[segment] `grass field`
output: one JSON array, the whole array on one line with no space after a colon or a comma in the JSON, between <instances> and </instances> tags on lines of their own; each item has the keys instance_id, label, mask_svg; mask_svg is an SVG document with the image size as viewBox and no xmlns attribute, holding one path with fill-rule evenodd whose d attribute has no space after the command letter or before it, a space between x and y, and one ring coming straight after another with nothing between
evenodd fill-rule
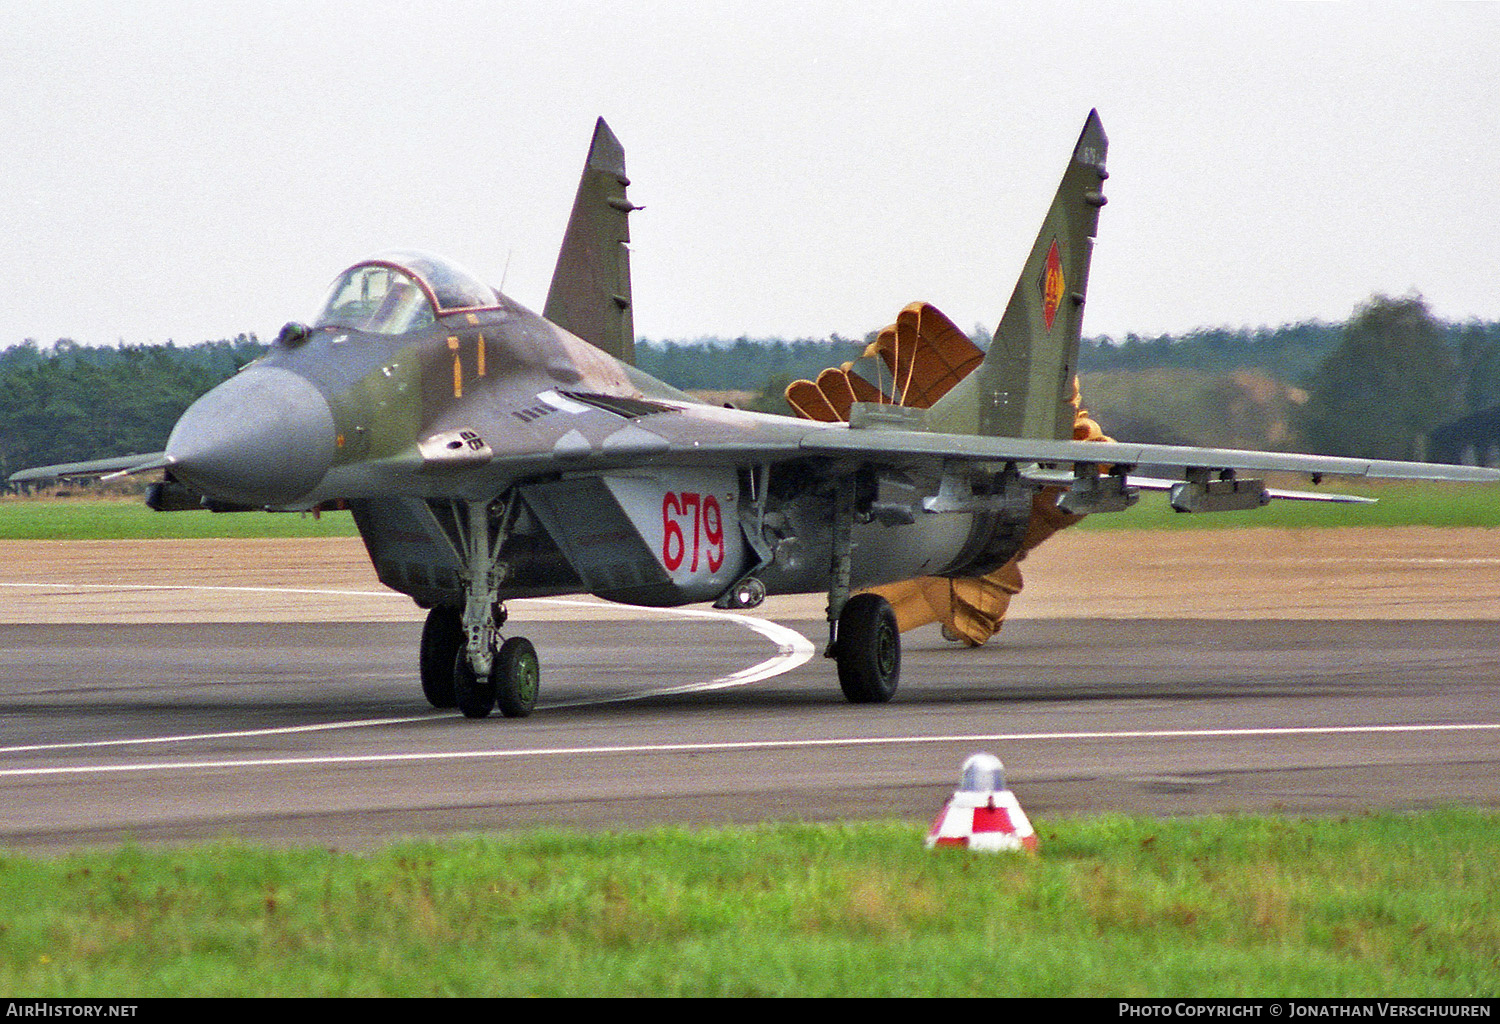
<instances>
[{"instance_id":1,"label":"grass field","mask_svg":"<svg viewBox=\"0 0 1500 1024\"><path fill-rule=\"evenodd\" d=\"M203 511L159 513L151 510L139 499L77 499L49 500L8 498L0 501L0 540L70 540L238 538L350 536L357 532L349 512L327 512L315 517L309 514L252 512L219 514Z\"/></svg>"},{"instance_id":2,"label":"grass field","mask_svg":"<svg viewBox=\"0 0 1500 1024\"><path fill-rule=\"evenodd\" d=\"M1286 501L1276 501L1264 508L1245 512L1191 515L1172 513L1161 493L1144 494L1136 506L1123 512L1088 516L1078 528L1088 530L1131 529L1200 529L1204 528L1381 526L1500 527L1500 488L1483 485L1453 485L1418 483L1363 484L1331 481L1325 489L1378 498L1375 506ZM348 512L327 512L318 517L288 513L152 512L137 499L81 499L51 500L0 498L0 540L53 539L57 540L243 537L293 537L352 536L357 532Z\"/></svg>"},{"instance_id":3,"label":"grass field","mask_svg":"<svg viewBox=\"0 0 1500 1024\"><path fill-rule=\"evenodd\" d=\"M1037 822L1042 849L1035 855L926 851L914 824L794 825L587 835L551 832L398 843L361 855L318 849L278 851L222 845L159 853L132 848L42 860L0 855L0 992L25 996L456 995L1493 996L1500 988L1500 814L1451 809L1330 819L1240 817L1175 820L1111 817Z\"/></svg>"}]
</instances>

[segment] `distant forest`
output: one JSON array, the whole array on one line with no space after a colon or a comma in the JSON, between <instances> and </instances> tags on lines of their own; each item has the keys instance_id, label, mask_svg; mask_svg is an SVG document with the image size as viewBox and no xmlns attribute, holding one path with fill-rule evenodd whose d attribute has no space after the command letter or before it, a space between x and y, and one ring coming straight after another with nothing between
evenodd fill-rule
<instances>
[{"instance_id":1,"label":"distant forest","mask_svg":"<svg viewBox=\"0 0 1500 1024\"><path fill-rule=\"evenodd\" d=\"M1098 335L1081 341L1080 373L1182 369L1217 375L1245 369L1296 387L1305 387L1321 364L1340 345L1347 323L1310 321L1271 328L1201 328L1184 334L1144 337L1132 333L1121 339ZM746 339L699 338L690 342L638 340L637 364L647 372L685 390L763 389L774 378L812 378L823 368L856 358L873 337L853 341L836 335L828 339ZM1462 386L1458 404L1466 411L1500 404L1500 322L1435 323L1439 334L1461 370ZM981 345L987 347L987 339L976 329Z\"/></svg>"},{"instance_id":2,"label":"distant forest","mask_svg":"<svg viewBox=\"0 0 1500 1024\"><path fill-rule=\"evenodd\" d=\"M192 401L265 351L252 334L236 338L180 347L172 344L89 348L63 339L44 349L31 341L0 351L0 479L17 470L34 466L161 450L174 422Z\"/></svg>"},{"instance_id":3,"label":"distant forest","mask_svg":"<svg viewBox=\"0 0 1500 1024\"><path fill-rule=\"evenodd\" d=\"M1442 445L1429 446L1429 435L1447 423L1500 405L1500 322L1447 323L1436 319L1419 296L1375 296L1344 323L1308 322L1261 328L1204 328L1177 335L1084 338L1078 363L1083 401L1106 431L1119 438L1142 442L1307 451L1378 458L1416 459L1476 457L1465 447L1486 450L1489 442L1462 428ZM685 389L758 391L740 400L747 407L787 413L781 394L788 382L856 358L872 337L857 341L843 338L797 340L699 339L691 343L642 341L637 344L638 364L649 373ZM977 326L971 336L985 346L985 331Z\"/></svg>"},{"instance_id":4,"label":"distant forest","mask_svg":"<svg viewBox=\"0 0 1500 1024\"><path fill-rule=\"evenodd\" d=\"M1345 323L1308 322L1271 328L1201 329L1178 335L1085 338L1079 360L1085 402L1108 432L1128 440L1310 450L1370 457L1424 458L1429 432L1444 424L1500 405L1500 322L1447 323L1434 319L1419 296L1394 299L1376 296ZM176 418L192 400L266 350L253 334L199 344L89 348L64 339L45 347L30 341L0 351L0 477L31 466L161 450ZM640 340L636 350L640 369L686 391L732 392L743 406L782 411L781 393L788 382L858 357L868 340L834 337L823 339L696 339L691 342Z\"/></svg>"}]
</instances>

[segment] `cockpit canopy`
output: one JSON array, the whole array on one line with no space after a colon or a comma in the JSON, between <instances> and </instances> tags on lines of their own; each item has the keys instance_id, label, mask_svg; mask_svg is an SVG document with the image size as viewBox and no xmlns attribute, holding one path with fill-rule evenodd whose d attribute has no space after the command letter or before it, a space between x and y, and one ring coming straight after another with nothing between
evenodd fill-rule
<instances>
[{"instance_id":1,"label":"cockpit canopy","mask_svg":"<svg viewBox=\"0 0 1500 1024\"><path fill-rule=\"evenodd\" d=\"M451 262L426 253L405 251L385 253L351 267L338 278L313 325L382 334L402 334L433 325L438 316L461 311L491 308L498 304L498 294L464 269Z\"/></svg>"}]
</instances>

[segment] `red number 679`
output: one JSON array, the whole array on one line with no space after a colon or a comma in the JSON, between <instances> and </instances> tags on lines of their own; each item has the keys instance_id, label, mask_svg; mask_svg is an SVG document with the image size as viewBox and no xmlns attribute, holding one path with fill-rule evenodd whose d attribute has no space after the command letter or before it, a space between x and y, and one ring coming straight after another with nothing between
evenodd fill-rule
<instances>
[{"instance_id":1,"label":"red number 679","mask_svg":"<svg viewBox=\"0 0 1500 1024\"><path fill-rule=\"evenodd\" d=\"M724 561L724 531L720 504L714 495L691 492L665 492L662 505L663 529L662 560L668 571L676 571L688 558L687 529L692 531L691 558L688 571L695 574L699 571L700 559L706 562L709 573L718 571Z\"/></svg>"}]
</instances>

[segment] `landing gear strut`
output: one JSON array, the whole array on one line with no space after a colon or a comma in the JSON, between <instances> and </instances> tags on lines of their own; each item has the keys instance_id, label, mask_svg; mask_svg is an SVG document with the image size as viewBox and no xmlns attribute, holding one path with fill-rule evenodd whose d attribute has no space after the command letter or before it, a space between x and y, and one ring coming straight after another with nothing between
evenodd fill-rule
<instances>
[{"instance_id":1,"label":"landing gear strut","mask_svg":"<svg viewBox=\"0 0 1500 1024\"><path fill-rule=\"evenodd\" d=\"M462 559L466 585L463 608L439 607L430 611L422 636L420 670L423 693L435 708L457 707L467 718L486 718L497 706L505 717L525 717L534 710L539 687L539 662L532 643L516 635L502 641L500 631L506 620L506 610L498 598L507 567L498 557L515 509L514 499L508 502L472 502L454 506L455 550Z\"/></svg>"},{"instance_id":2,"label":"landing gear strut","mask_svg":"<svg viewBox=\"0 0 1500 1024\"><path fill-rule=\"evenodd\" d=\"M855 481L846 476L838 481L834 499L831 578L827 613L830 637L825 656L836 660L840 685L846 699L854 703L885 703L893 697L898 687L901 656L899 631L895 615L889 603L878 594L866 593L850 597Z\"/></svg>"}]
</instances>

